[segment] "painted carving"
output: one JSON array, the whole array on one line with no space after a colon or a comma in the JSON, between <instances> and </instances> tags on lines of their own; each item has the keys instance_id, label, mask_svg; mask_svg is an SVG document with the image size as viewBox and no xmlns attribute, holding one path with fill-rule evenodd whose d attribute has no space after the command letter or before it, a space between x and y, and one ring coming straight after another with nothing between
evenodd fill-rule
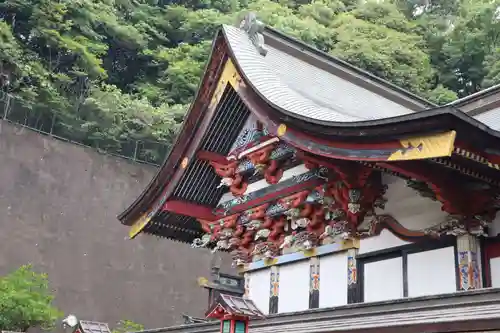
<instances>
[{"instance_id":1,"label":"painted carving","mask_svg":"<svg viewBox=\"0 0 500 333\"><path fill-rule=\"evenodd\" d=\"M321 244L327 244L358 236L355 227L360 216L371 214L377 199L383 202L383 188L370 180L364 181L365 189L349 189L336 173L329 176L327 168L315 168L314 174L324 175L324 184L280 198L273 202L268 202L239 213L229 216L213 222L199 220L205 231L211 235L209 242L206 236L204 242L198 240L193 243L194 247L207 246L215 246L214 251L222 250L231 252L236 265L240 265L253 260L270 259L285 253L310 250ZM309 181L310 176L303 174L295 177L297 181ZM259 154L253 161L265 158L266 154ZM378 190L376 196L374 188Z\"/></svg>"},{"instance_id":2,"label":"painted carving","mask_svg":"<svg viewBox=\"0 0 500 333\"><path fill-rule=\"evenodd\" d=\"M310 274L309 297L309 308L311 309L319 307L319 300L320 278L320 263L319 258L315 257L310 259Z\"/></svg>"},{"instance_id":3,"label":"painted carving","mask_svg":"<svg viewBox=\"0 0 500 333\"><path fill-rule=\"evenodd\" d=\"M203 248L208 246L208 245L211 241L212 236L209 234L205 234L200 238L198 238L194 239L191 245L192 248Z\"/></svg>"},{"instance_id":4,"label":"painted carving","mask_svg":"<svg viewBox=\"0 0 500 333\"><path fill-rule=\"evenodd\" d=\"M351 238L352 234L350 229L346 220L335 221L335 220L326 225L323 232L319 237L323 244L335 242L339 240L343 240Z\"/></svg>"},{"instance_id":5,"label":"painted carving","mask_svg":"<svg viewBox=\"0 0 500 333\"><path fill-rule=\"evenodd\" d=\"M474 216L468 219L462 216L456 215L450 215L444 222L430 228L423 230L427 234L436 237L443 235L448 235L459 236L469 234L477 236L487 236L487 228L491 222L491 218L483 216Z\"/></svg>"},{"instance_id":6,"label":"painted carving","mask_svg":"<svg viewBox=\"0 0 500 333\"><path fill-rule=\"evenodd\" d=\"M318 261L316 257L315 259L311 261L310 268L310 292L316 291L319 290L320 286L320 278L319 273L320 275L319 264L319 259Z\"/></svg>"},{"instance_id":7,"label":"painted carving","mask_svg":"<svg viewBox=\"0 0 500 333\"><path fill-rule=\"evenodd\" d=\"M231 253L232 258L234 267L235 266L242 266L251 261L251 254L247 251L244 249L238 248L240 249L233 250Z\"/></svg>"},{"instance_id":8,"label":"painted carving","mask_svg":"<svg viewBox=\"0 0 500 333\"><path fill-rule=\"evenodd\" d=\"M479 263L478 265L476 252L470 251L458 251L458 263L459 275L460 289L463 290L477 289L480 288Z\"/></svg>"},{"instance_id":9,"label":"painted carving","mask_svg":"<svg viewBox=\"0 0 500 333\"><path fill-rule=\"evenodd\" d=\"M279 162L275 159L271 160L270 158L272 153L277 147L277 143L272 143L246 155L249 161L254 165L255 169L255 173L261 173L269 184L274 184L278 183L281 178L283 174L283 169L280 168Z\"/></svg>"},{"instance_id":10,"label":"painted carving","mask_svg":"<svg viewBox=\"0 0 500 333\"><path fill-rule=\"evenodd\" d=\"M348 286L352 285L357 283L357 277L356 258L353 256L349 256L347 260L348 266L347 264L348 270L347 269L348 278Z\"/></svg>"},{"instance_id":11,"label":"painted carving","mask_svg":"<svg viewBox=\"0 0 500 333\"><path fill-rule=\"evenodd\" d=\"M384 196L385 190L379 174L370 169L354 164L343 166L325 164L321 161L304 159L313 170L293 177L292 187L314 180L313 187L303 189L272 201L260 201L261 205L239 212L234 207L247 204L253 200L258 201L264 194L252 194L244 195L218 207L216 213L222 209L229 214L232 210L234 214L213 222L200 221L205 231L211 235L210 241L195 241L192 246L215 246L214 250L230 251L236 264L240 265L253 260L270 259L285 253L310 250L321 244L327 244L359 236L357 229L360 222L367 216L373 215L374 207L383 207L385 200ZM225 186L233 186L237 176L235 172L237 157L243 156L265 174L268 170L275 171L270 157L277 147L277 142L270 141L267 137L260 137L266 144L241 147L239 151L231 154L235 159L225 164L211 162L223 180ZM267 179L271 183L275 180Z\"/></svg>"},{"instance_id":12,"label":"painted carving","mask_svg":"<svg viewBox=\"0 0 500 333\"><path fill-rule=\"evenodd\" d=\"M269 229L262 229L258 231L257 231L255 236L255 240L267 239L269 236L271 232Z\"/></svg>"},{"instance_id":13,"label":"painted carving","mask_svg":"<svg viewBox=\"0 0 500 333\"><path fill-rule=\"evenodd\" d=\"M279 256L279 248L276 243L266 241L255 244L255 245L253 252L252 253L253 256L257 257L257 260L264 259L272 259L275 257Z\"/></svg>"},{"instance_id":14,"label":"painted carving","mask_svg":"<svg viewBox=\"0 0 500 333\"><path fill-rule=\"evenodd\" d=\"M481 216L477 216L473 219L468 219L458 216L448 216L445 221L429 228L418 230L412 230L408 229L402 225L393 217L387 214L374 215L366 227L357 231L356 236L362 238L369 237L380 234L383 229L388 229L396 236L406 241L414 241L425 237L432 238L437 238L449 235L458 237L464 235L487 236L487 228L491 221L488 217Z\"/></svg>"},{"instance_id":15,"label":"painted carving","mask_svg":"<svg viewBox=\"0 0 500 333\"><path fill-rule=\"evenodd\" d=\"M272 268L271 266L270 281L270 288L269 309L269 313L277 313L278 311L279 292L280 276L279 271L279 267L275 266L273 266Z\"/></svg>"},{"instance_id":16,"label":"painted carving","mask_svg":"<svg viewBox=\"0 0 500 333\"><path fill-rule=\"evenodd\" d=\"M217 240L216 246L212 249L212 253L214 253L218 251L224 251L229 250L231 246L228 239L223 239L218 241Z\"/></svg>"},{"instance_id":17,"label":"painted carving","mask_svg":"<svg viewBox=\"0 0 500 333\"><path fill-rule=\"evenodd\" d=\"M384 168L415 179L406 183L423 196L440 202L442 205L441 209L451 215L450 218L439 226L430 229L429 232L433 232L453 234L462 234L466 232L472 233L476 235L484 235L486 226L496 215L495 198L496 192L489 185L477 182L465 181L457 182L452 175L441 172L439 170L426 167L418 164L399 164L377 163L377 166Z\"/></svg>"},{"instance_id":18,"label":"painted carving","mask_svg":"<svg viewBox=\"0 0 500 333\"><path fill-rule=\"evenodd\" d=\"M279 248L286 249L293 249L293 252L302 251L307 251L312 249L319 244L319 237L314 233L307 231L303 231L298 233L294 232L292 234L285 237L283 242Z\"/></svg>"},{"instance_id":19,"label":"painted carving","mask_svg":"<svg viewBox=\"0 0 500 333\"><path fill-rule=\"evenodd\" d=\"M219 163L214 161L209 161L218 176L222 177L221 181L218 187L227 186L232 194L236 196L240 196L244 194L249 184L243 181L243 178L240 174L236 173L236 168L238 164L236 161L231 162L226 164Z\"/></svg>"}]
</instances>

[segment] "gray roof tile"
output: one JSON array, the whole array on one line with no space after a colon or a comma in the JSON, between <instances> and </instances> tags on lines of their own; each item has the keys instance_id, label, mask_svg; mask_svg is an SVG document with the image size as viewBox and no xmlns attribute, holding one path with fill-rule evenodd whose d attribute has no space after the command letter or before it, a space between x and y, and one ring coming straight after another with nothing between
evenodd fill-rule
<instances>
[{"instance_id":1,"label":"gray roof tile","mask_svg":"<svg viewBox=\"0 0 500 333\"><path fill-rule=\"evenodd\" d=\"M500 131L500 108L496 108L479 114L473 117L477 120L481 122L489 127L494 130Z\"/></svg>"},{"instance_id":2,"label":"gray roof tile","mask_svg":"<svg viewBox=\"0 0 500 333\"><path fill-rule=\"evenodd\" d=\"M259 93L271 103L291 113L321 121L338 122L354 122L387 118L414 113L410 109L383 97L375 93L317 67L293 56L266 45L268 52L265 57L261 56L245 32L236 27L226 25L223 28L234 55L243 73Z\"/></svg>"}]
</instances>

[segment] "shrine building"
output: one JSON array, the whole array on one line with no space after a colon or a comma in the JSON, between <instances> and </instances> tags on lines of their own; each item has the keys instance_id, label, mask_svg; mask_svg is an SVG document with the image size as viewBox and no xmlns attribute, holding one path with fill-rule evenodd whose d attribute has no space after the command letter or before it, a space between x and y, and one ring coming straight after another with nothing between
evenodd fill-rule
<instances>
[{"instance_id":1,"label":"shrine building","mask_svg":"<svg viewBox=\"0 0 500 333\"><path fill-rule=\"evenodd\" d=\"M222 26L214 38L211 53L197 93L169 155L155 177L134 203L119 216L122 224L129 226L131 239L142 233L217 251L228 252L242 277L223 276L214 283L205 281L204 287L221 291L211 297L211 305L221 297L228 303L239 303L230 297L241 295L262 318L250 320L248 331L252 333L284 332L307 333L342 331L457 332L500 329L500 284L500 159L500 87L495 87L440 107L371 74L263 25L254 14L247 14L239 27ZM213 333L220 331L219 323L199 321L192 325L169 328L164 332Z\"/></svg>"}]
</instances>

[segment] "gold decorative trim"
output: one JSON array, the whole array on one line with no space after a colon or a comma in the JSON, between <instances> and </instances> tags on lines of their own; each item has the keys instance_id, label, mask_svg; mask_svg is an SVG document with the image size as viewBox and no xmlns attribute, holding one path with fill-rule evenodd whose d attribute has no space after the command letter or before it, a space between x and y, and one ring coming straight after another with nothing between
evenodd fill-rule
<instances>
[{"instance_id":1,"label":"gold decorative trim","mask_svg":"<svg viewBox=\"0 0 500 333\"><path fill-rule=\"evenodd\" d=\"M455 130L443 133L399 140L403 148L404 148L390 155L387 161L415 160L418 159L426 159L440 157L451 156L453 151L456 134Z\"/></svg>"},{"instance_id":2,"label":"gold decorative trim","mask_svg":"<svg viewBox=\"0 0 500 333\"><path fill-rule=\"evenodd\" d=\"M188 157L184 157L181 163L181 167L182 169L186 169L186 168L188 165L189 161Z\"/></svg>"},{"instance_id":3,"label":"gold decorative trim","mask_svg":"<svg viewBox=\"0 0 500 333\"><path fill-rule=\"evenodd\" d=\"M287 126L284 124L280 124L277 129L277 135L280 137L284 136L287 130Z\"/></svg>"},{"instance_id":4,"label":"gold decorative trim","mask_svg":"<svg viewBox=\"0 0 500 333\"><path fill-rule=\"evenodd\" d=\"M148 212L144 214L130 227L129 232L129 238L132 239L136 237L147 225L150 221L152 216L151 215L149 210Z\"/></svg>"},{"instance_id":5,"label":"gold decorative trim","mask_svg":"<svg viewBox=\"0 0 500 333\"><path fill-rule=\"evenodd\" d=\"M208 279L204 277L200 277L197 279L198 285L198 286L203 287L207 287L209 283Z\"/></svg>"},{"instance_id":6,"label":"gold decorative trim","mask_svg":"<svg viewBox=\"0 0 500 333\"><path fill-rule=\"evenodd\" d=\"M487 158L461 148L456 147L452 152L463 157L474 161L485 165L491 168L498 170L500 170L500 164L493 163L488 160Z\"/></svg>"},{"instance_id":7,"label":"gold decorative trim","mask_svg":"<svg viewBox=\"0 0 500 333\"><path fill-rule=\"evenodd\" d=\"M349 239L343 240L342 245L342 249L359 249L360 247L360 239L358 238L353 238Z\"/></svg>"}]
</instances>

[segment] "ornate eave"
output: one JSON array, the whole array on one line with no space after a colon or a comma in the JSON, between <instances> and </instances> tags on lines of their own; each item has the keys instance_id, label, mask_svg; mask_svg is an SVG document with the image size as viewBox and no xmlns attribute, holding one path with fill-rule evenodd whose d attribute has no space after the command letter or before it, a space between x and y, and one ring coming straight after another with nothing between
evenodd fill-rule
<instances>
[{"instance_id":1,"label":"ornate eave","mask_svg":"<svg viewBox=\"0 0 500 333\"><path fill-rule=\"evenodd\" d=\"M387 171L404 178L420 180L425 171L421 168L416 172L399 166L398 161L412 160L415 165L433 163L440 169L452 169L463 175L481 180L495 187L499 187L500 157L486 152L483 143L487 141L491 144L498 142L498 132L489 130L465 115L458 114L452 109L441 108L399 117L369 121L334 123L319 125L314 120L292 116L265 98L247 77L232 49L223 28L216 36L211 56L196 98L192 105L179 135L168 157L153 180L137 200L118 217L125 225L133 225L129 236L134 237L141 231L185 242L201 237L212 222L222 219L217 204L227 185L235 196L244 195L249 175L262 178L272 185L267 191L276 191L285 185L280 180L287 163L294 163L291 155L310 165L325 166L342 176L342 167L367 170L372 173L373 169ZM267 133L231 151L230 147L250 113ZM252 205L232 207L234 213L240 214L260 205L257 200ZM362 184L350 184L350 180L344 177L342 181L349 188L359 188ZM226 128L217 117L224 119L232 117ZM298 191L289 190L280 196L285 197ZM334 133L327 141L324 135ZM257 38L257 48L262 40ZM224 131L224 140L219 140ZM446 118L453 122L442 122ZM422 134L422 127L428 131Z\"/></svg>"}]
</instances>

